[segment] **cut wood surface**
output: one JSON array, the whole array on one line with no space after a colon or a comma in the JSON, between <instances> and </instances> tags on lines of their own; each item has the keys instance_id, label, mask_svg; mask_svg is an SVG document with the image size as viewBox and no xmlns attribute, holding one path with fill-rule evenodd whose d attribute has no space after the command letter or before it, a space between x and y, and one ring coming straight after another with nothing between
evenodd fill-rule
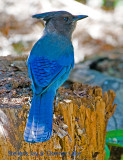
<instances>
[{"instance_id":1,"label":"cut wood surface","mask_svg":"<svg viewBox=\"0 0 123 160\"><path fill-rule=\"evenodd\" d=\"M29 160L36 159L34 160L41 159L53 160L56 159L60 160L64 159L65 160L76 159L80 160L85 159L89 160L93 159L100 160L104 160L105 154L105 139L107 122L114 112L116 107L113 103L115 96L114 92L110 90L107 94L106 91L103 96L101 87L94 87L92 88L89 86L76 83L73 86L72 90L68 89L61 88L59 89L60 97L57 97L58 104L57 107L55 106L56 102L54 102L54 113L53 134L50 140L46 142L33 144L26 143L23 139L23 135L26 123L27 116L28 116L29 107L25 103L22 108L3 108L0 110L1 114L1 119L0 130L1 134L0 141L0 160L8 159L12 160L16 159Z\"/></svg>"}]
</instances>

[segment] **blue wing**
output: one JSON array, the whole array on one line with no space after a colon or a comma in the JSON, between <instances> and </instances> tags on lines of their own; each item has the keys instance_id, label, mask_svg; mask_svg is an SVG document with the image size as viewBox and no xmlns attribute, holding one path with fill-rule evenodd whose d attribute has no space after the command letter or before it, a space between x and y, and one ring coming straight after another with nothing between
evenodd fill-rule
<instances>
[{"instance_id":1,"label":"blue wing","mask_svg":"<svg viewBox=\"0 0 123 160\"><path fill-rule=\"evenodd\" d=\"M48 58L44 57L36 57L30 62L32 63L28 63L29 73L30 77L32 81L32 88L34 92L38 94L38 93L42 93L50 86L55 82L57 81L60 83L56 85L56 90L67 78L72 67L71 66L63 66L59 64L58 64L56 60L49 60ZM59 79L65 74L67 77L65 78Z\"/></svg>"}]
</instances>

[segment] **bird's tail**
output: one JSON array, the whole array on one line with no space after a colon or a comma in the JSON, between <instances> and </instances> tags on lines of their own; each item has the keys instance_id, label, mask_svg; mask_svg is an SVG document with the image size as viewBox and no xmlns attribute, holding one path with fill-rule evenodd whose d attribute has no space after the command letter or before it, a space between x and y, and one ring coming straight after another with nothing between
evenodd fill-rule
<instances>
[{"instance_id":1,"label":"bird's tail","mask_svg":"<svg viewBox=\"0 0 123 160\"><path fill-rule=\"evenodd\" d=\"M50 91L46 91L45 93L38 95L34 94L30 110L24 134L24 139L26 142L33 143L38 142L42 142L46 141L50 139L52 133L52 129L53 113L53 100L55 95L52 91L52 94Z\"/></svg>"}]
</instances>

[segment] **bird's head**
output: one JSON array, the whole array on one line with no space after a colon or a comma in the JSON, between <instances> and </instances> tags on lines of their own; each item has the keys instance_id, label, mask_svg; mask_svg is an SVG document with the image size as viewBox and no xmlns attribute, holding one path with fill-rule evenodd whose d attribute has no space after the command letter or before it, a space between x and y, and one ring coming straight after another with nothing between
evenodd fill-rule
<instances>
[{"instance_id":1,"label":"bird's head","mask_svg":"<svg viewBox=\"0 0 123 160\"><path fill-rule=\"evenodd\" d=\"M35 18L40 19L42 18L45 22L46 20L45 26L45 30L48 32L56 32L56 33L69 37L70 39L73 31L74 31L76 24L77 21L82 19L88 17L87 15L72 15L71 13L64 11L55 11L53 12L48 12L40 14L33 15L32 17Z\"/></svg>"}]
</instances>

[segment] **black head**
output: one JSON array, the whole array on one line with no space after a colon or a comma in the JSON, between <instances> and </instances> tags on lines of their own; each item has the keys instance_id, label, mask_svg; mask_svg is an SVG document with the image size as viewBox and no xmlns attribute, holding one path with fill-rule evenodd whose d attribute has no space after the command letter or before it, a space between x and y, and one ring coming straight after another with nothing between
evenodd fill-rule
<instances>
[{"instance_id":1,"label":"black head","mask_svg":"<svg viewBox=\"0 0 123 160\"><path fill-rule=\"evenodd\" d=\"M77 21L82 19L88 17L87 15L78 15L76 16L71 14L71 13L64 11L55 11L53 12L48 12L40 14L33 15L32 17L35 18L39 18L37 19L43 18L44 21L46 21L46 25L45 23L46 29L44 29L48 32L55 32L59 34L61 34L70 38L71 38L72 32L74 31L76 24Z\"/></svg>"}]
</instances>

